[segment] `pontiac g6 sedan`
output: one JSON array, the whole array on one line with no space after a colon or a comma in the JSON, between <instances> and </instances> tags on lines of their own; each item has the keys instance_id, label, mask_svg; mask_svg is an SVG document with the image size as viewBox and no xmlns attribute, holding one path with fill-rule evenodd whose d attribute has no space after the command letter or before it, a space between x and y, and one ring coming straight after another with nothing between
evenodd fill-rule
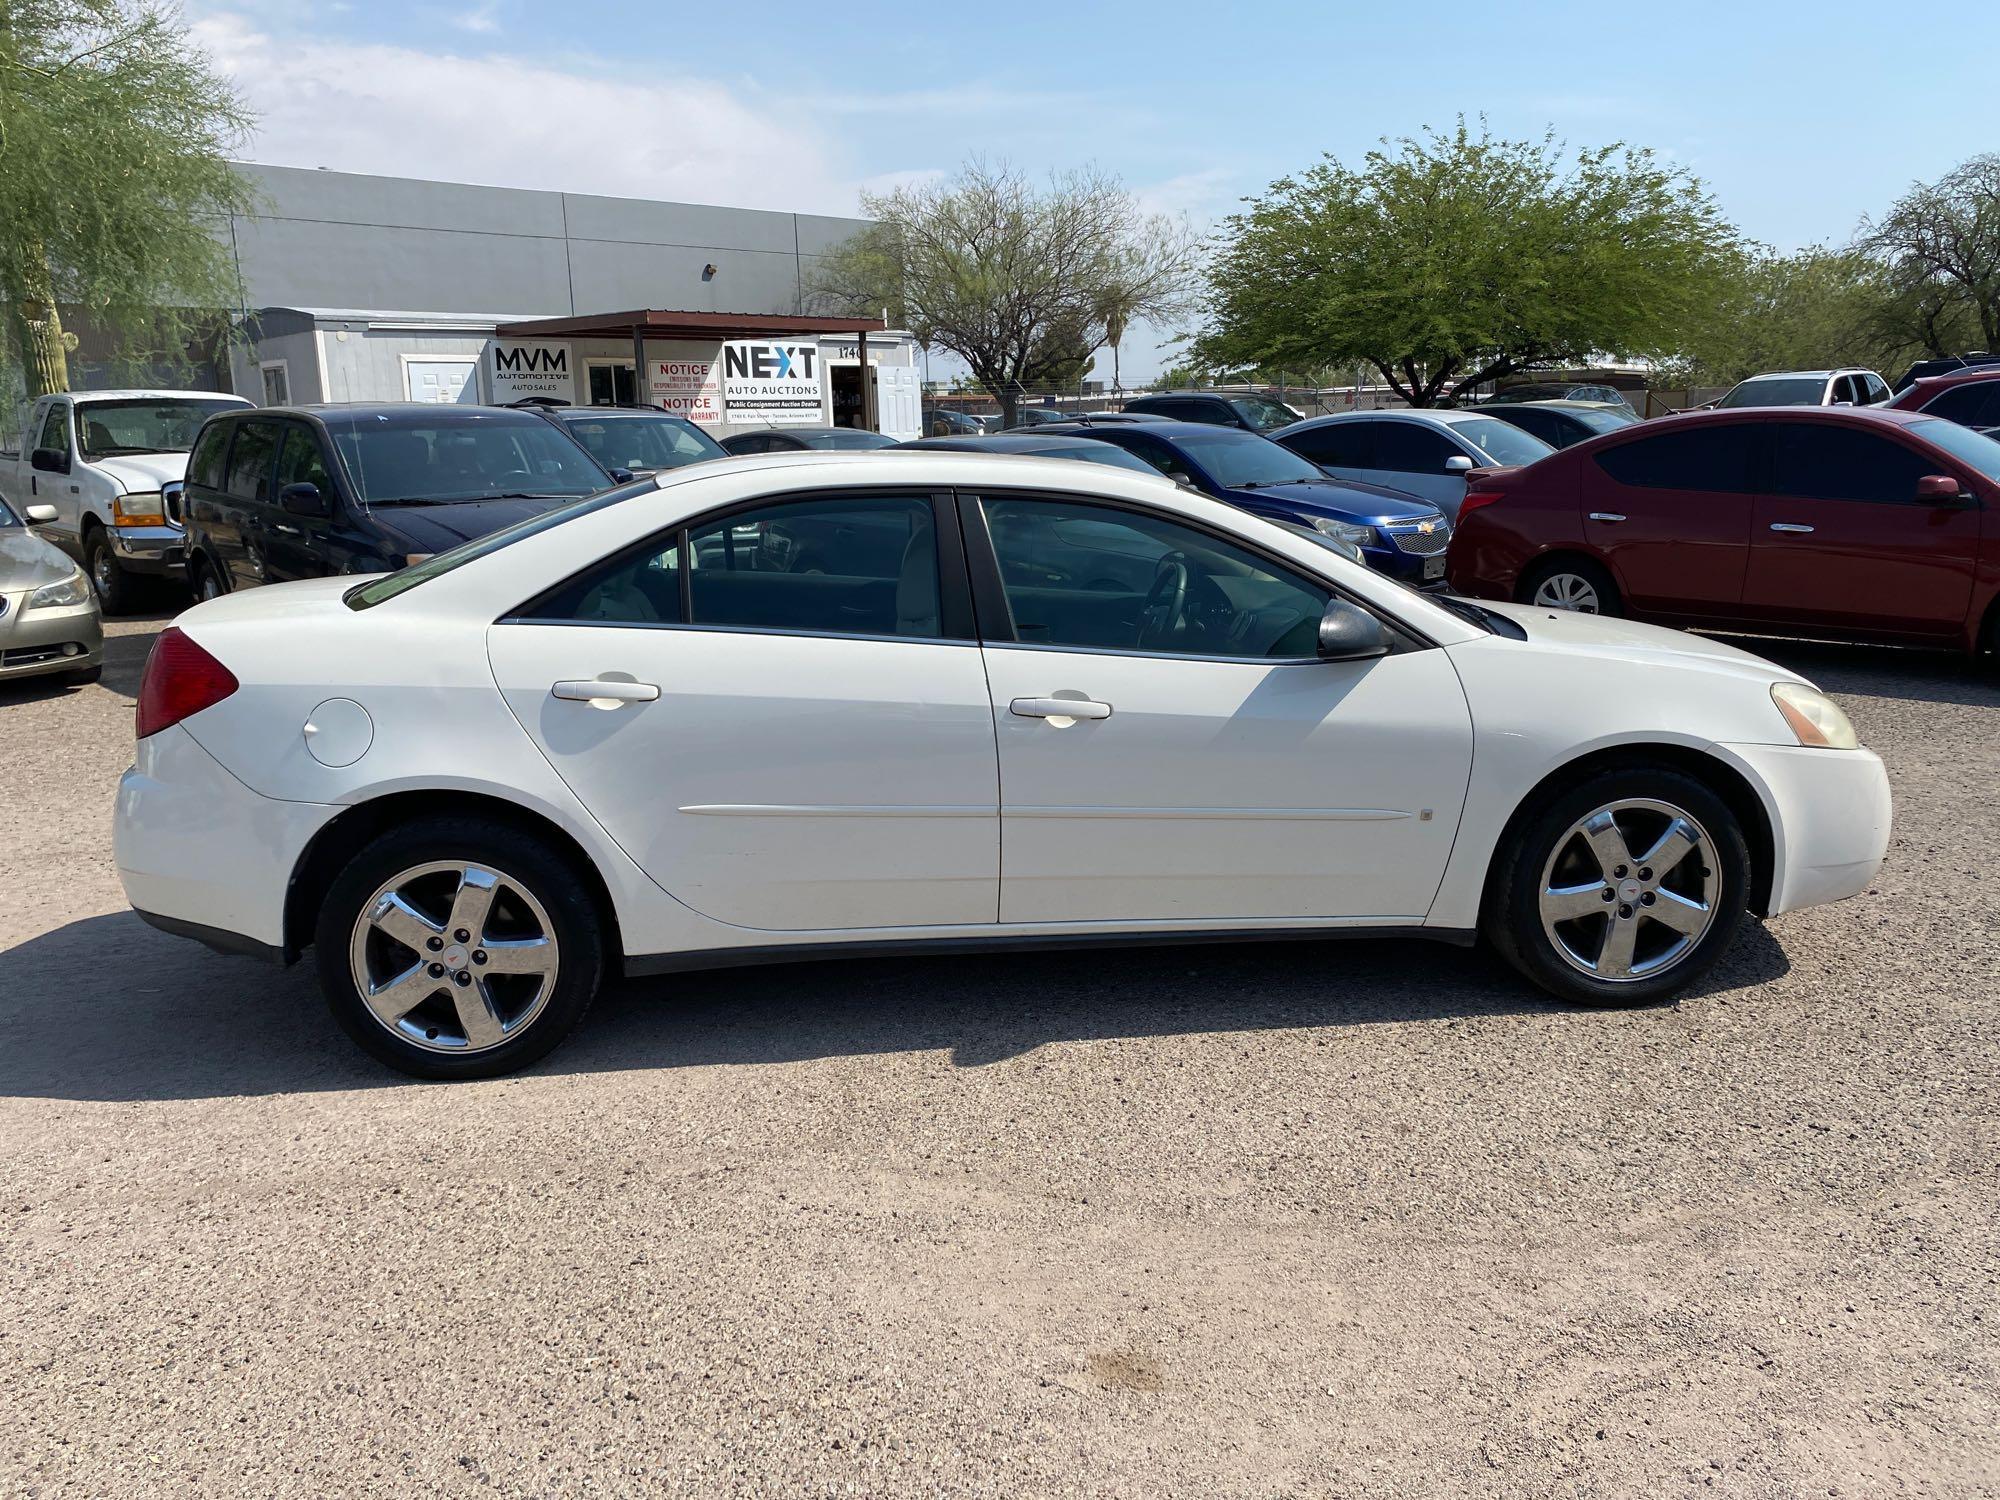
<instances>
[{"instance_id":1,"label":"pontiac g6 sedan","mask_svg":"<svg viewBox=\"0 0 2000 1500\"><path fill-rule=\"evenodd\" d=\"M541 1057L574 1026L605 979L763 960L917 949L1401 934L1471 944L1479 934L1543 989L1585 1005L1649 1002L1694 983L1728 945L1746 911L1768 915L1862 891L1882 860L1891 815L1885 774L1835 705L1794 674L1727 647L1637 624L1519 605L1480 606L1418 594L1283 527L1152 477L1067 461L904 452L770 457L680 469L559 508L390 575L271 586L198 605L161 636L141 687L137 755L117 798L117 861L129 900L157 927L286 962L311 949L334 1016L363 1048L412 1075L460 1078L499 1074Z\"/></svg>"}]
</instances>

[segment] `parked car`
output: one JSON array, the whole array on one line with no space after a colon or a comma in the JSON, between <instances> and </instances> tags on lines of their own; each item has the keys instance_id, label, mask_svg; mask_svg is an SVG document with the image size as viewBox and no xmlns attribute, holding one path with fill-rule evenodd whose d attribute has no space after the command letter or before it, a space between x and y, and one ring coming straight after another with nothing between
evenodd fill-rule
<instances>
[{"instance_id":1,"label":"parked car","mask_svg":"<svg viewBox=\"0 0 2000 1500\"><path fill-rule=\"evenodd\" d=\"M102 631L96 599L84 572L67 554L29 529L26 520L53 520L56 507L44 501L28 508L25 518L0 499L0 683L23 677L61 673L72 683L94 683L102 673Z\"/></svg>"},{"instance_id":2,"label":"parked car","mask_svg":"<svg viewBox=\"0 0 2000 1500\"><path fill-rule=\"evenodd\" d=\"M310 947L333 1015L358 1043L390 1066L425 1077L487 1077L532 1063L572 1029L605 978L830 954L1396 932L1467 944L1481 932L1534 983L1574 1003L1645 1004L1694 984L1729 947L1747 910L1768 916L1865 890L1889 839L1889 783L1835 704L1794 673L1706 639L1512 605L1481 607L1417 593L1228 504L1104 466L929 452L693 466L541 515L384 579L317 580L199 604L164 632L149 661L136 712L137 754L116 801L115 858L128 900L151 924L223 949L290 961ZM827 572L774 571L730 538L803 518L868 539L866 556L830 558ZM1115 587L1074 560L1097 553L1148 562L1144 587ZM903 538L893 559L873 543L883 530Z\"/></svg>"},{"instance_id":3,"label":"parked car","mask_svg":"<svg viewBox=\"0 0 2000 1500\"><path fill-rule=\"evenodd\" d=\"M1128 423L1137 422L1146 423L1175 420L1153 412L1139 411L1111 411L1107 410L1075 414L1070 420L1091 423Z\"/></svg>"},{"instance_id":4,"label":"parked car","mask_svg":"<svg viewBox=\"0 0 2000 1500\"><path fill-rule=\"evenodd\" d=\"M19 514L48 505L55 513L37 530L85 566L104 611L115 614L134 608L145 578L183 577L185 540L181 520L166 504L163 487L182 478L195 434L211 413L251 407L245 399L224 393L145 390L108 390L54 394L37 399L28 413L16 453L0 455L0 494Z\"/></svg>"},{"instance_id":5,"label":"parked car","mask_svg":"<svg viewBox=\"0 0 2000 1500\"><path fill-rule=\"evenodd\" d=\"M1253 433L1268 434L1301 419L1303 414L1281 401L1255 393L1176 391L1137 397L1127 401L1123 409L1126 414L1155 416L1170 420L1240 428Z\"/></svg>"},{"instance_id":6,"label":"parked car","mask_svg":"<svg viewBox=\"0 0 2000 1500\"><path fill-rule=\"evenodd\" d=\"M1481 409L1529 402L1542 403L1551 401L1586 402L1623 409L1636 420L1638 415L1625 392L1607 383L1559 382L1525 382L1500 388L1480 404Z\"/></svg>"},{"instance_id":7,"label":"parked car","mask_svg":"<svg viewBox=\"0 0 2000 1500\"><path fill-rule=\"evenodd\" d=\"M1154 467L1116 446L1070 437L1065 434L1015 431L974 437L938 437L907 441L897 446L901 449L1028 455L1046 458L1058 458L1102 464L1148 475L1158 473Z\"/></svg>"},{"instance_id":8,"label":"parked car","mask_svg":"<svg viewBox=\"0 0 2000 1500\"><path fill-rule=\"evenodd\" d=\"M1689 625L1958 647L1994 646L2000 573L2000 534L1984 516L2000 514L2000 442L1936 417L1864 408L1796 408L1693 414L1659 419L1569 449L1531 468L1481 476L1467 497L1448 565L1451 587L1465 595Z\"/></svg>"},{"instance_id":9,"label":"parked car","mask_svg":"<svg viewBox=\"0 0 2000 1500\"><path fill-rule=\"evenodd\" d=\"M1891 388L1894 393L1900 394L1918 380L1962 370L2000 365L2000 353L1978 351L1959 356L1947 356L1914 362L1898 379Z\"/></svg>"},{"instance_id":10,"label":"parked car","mask_svg":"<svg viewBox=\"0 0 2000 1500\"><path fill-rule=\"evenodd\" d=\"M1582 400L1545 400L1530 402L1489 403L1480 408L1481 414L1509 423L1538 438L1558 450L1631 424L1640 419L1627 407Z\"/></svg>"},{"instance_id":11,"label":"parked car","mask_svg":"<svg viewBox=\"0 0 2000 1500\"><path fill-rule=\"evenodd\" d=\"M1075 424L1059 430L1076 437L1117 446L1177 482L1268 519L1295 523L1357 548L1369 566L1404 581L1422 584L1441 580L1451 527L1437 507L1404 493L1374 485L1333 481L1292 452L1256 434L1203 424L1164 422L1118 425Z\"/></svg>"},{"instance_id":12,"label":"parked car","mask_svg":"<svg viewBox=\"0 0 2000 1500\"><path fill-rule=\"evenodd\" d=\"M939 406L927 406L922 409L923 430L927 436L982 435L988 430L984 423L969 413L955 408Z\"/></svg>"},{"instance_id":13,"label":"parked car","mask_svg":"<svg viewBox=\"0 0 2000 1500\"><path fill-rule=\"evenodd\" d=\"M1016 431L1056 423L1065 423L1075 419L1072 414L1053 407L1021 406L1017 412L1015 421L1011 427L1002 430Z\"/></svg>"},{"instance_id":14,"label":"parked car","mask_svg":"<svg viewBox=\"0 0 2000 1500\"><path fill-rule=\"evenodd\" d=\"M716 440L690 420L650 408L581 407L543 404L534 409L584 448L611 477L619 482L692 463L728 456Z\"/></svg>"},{"instance_id":15,"label":"parked car","mask_svg":"<svg viewBox=\"0 0 2000 1500\"><path fill-rule=\"evenodd\" d=\"M751 455L776 452L807 451L858 451L896 446L897 440L881 433L857 428L834 426L799 426L763 429L736 433L721 439L721 447L730 455Z\"/></svg>"},{"instance_id":16,"label":"parked car","mask_svg":"<svg viewBox=\"0 0 2000 1500\"><path fill-rule=\"evenodd\" d=\"M1853 405L1870 406L1885 403L1891 394L1885 381L1873 371L1857 369L1765 373L1741 381L1708 409L1728 410L1748 407Z\"/></svg>"},{"instance_id":17,"label":"parked car","mask_svg":"<svg viewBox=\"0 0 2000 1500\"><path fill-rule=\"evenodd\" d=\"M1465 490L1466 476L1475 469L1533 464L1556 450L1543 440L1482 410L1427 409L1342 413L1298 423L1271 436L1336 479L1394 488L1433 503L1449 518L1456 518Z\"/></svg>"},{"instance_id":18,"label":"parked car","mask_svg":"<svg viewBox=\"0 0 2000 1500\"><path fill-rule=\"evenodd\" d=\"M214 416L203 426L188 464L185 492L190 580L202 600L260 584L333 575L385 572L549 510L553 505L611 487L613 478L575 441L535 410L403 403L263 408Z\"/></svg>"},{"instance_id":19,"label":"parked car","mask_svg":"<svg viewBox=\"0 0 2000 1500\"><path fill-rule=\"evenodd\" d=\"M1891 409L1925 413L1977 429L2000 428L2000 366L1972 367L1956 372L1921 378L1897 394L1889 404Z\"/></svg>"}]
</instances>

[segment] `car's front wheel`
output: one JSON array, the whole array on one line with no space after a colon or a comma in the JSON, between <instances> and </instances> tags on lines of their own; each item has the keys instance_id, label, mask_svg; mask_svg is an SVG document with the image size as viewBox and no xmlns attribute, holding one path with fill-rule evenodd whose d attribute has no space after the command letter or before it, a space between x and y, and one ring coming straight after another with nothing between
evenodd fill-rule
<instances>
[{"instance_id":1,"label":"car's front wheel","mask_svg":"<svg viewBox=\"0 0 2000 1500\"><path fill-rule=\"evenodd\" d=\"M1640 1005L1668 998L1695 983L1725 953L1745 914L1752 867L1741 823L1721 798L1695 777L1667 766L1632 766L1602 770L1542 803L1521 819L1497 861L1483 925L1494 946L1530 980L1563 1000L1602 1006Z\"/></svg>"},{"instance_id":2,"label":"car's front wheel","mask_svg":"<svg viewBox=\"0 0 2000 1500\"><path fill-rule=\"evenodd\" d=\"M94 525L87 534L84 547L86 567L101 609L106 615L122 615L136 609L140 583L120 565L105 528Z\"/></svg>"},{"instance_id":3,"label":"car's front wheel","mask_svg":"<svg viewBox=\"0 0 2000 1500\"><path fill-rule=\"evenodd\" d=\"M598 989L605 964L603 922L573 861L541 837L514 827L467 818L438 818L411 823L382 834L359 851L332 881L314 933L321 984L336 1020L360 1046L393 1068L423 1078L464 1079L496 1076L524 1067L550 1052L579 1021Z\"/></svg>"}]
</instances>

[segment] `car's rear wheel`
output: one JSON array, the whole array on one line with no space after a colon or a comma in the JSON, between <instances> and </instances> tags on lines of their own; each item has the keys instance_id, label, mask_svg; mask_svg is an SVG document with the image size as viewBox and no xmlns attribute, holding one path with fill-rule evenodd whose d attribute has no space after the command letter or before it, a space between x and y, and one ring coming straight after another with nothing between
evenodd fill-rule
<instances>
[{"instance_id":1,"label":"car's rear wheel","mask_svg":"<svg viewBox=\"0 0 2000 1500\"><path fill-rule=\"evenodd\" d=\"M1668 766L1632 766L1607 769L1545 801L1521 819L1497 862L1483 925L1494 946L1530 980L1561 999L1598 1006L1640 1005L1670 997L1696 982L1726 951L1746 913L1751 858L1740 823L1724 801L1698 779Z\"/></svg>"},{"instance_id":2,"label":"car's rear wheel","mask_svg":"<svg viewBox=\"0 0 2000 1500\"><path fill-rule=\"evenodd\" d=\"M605 963L602 920L573 862L542 838L517 828L463 817L415 822L385 833L364 847L334 879L322 907L315 936L320 981L336 1020L359 1045L390 1066L416 1077L447 1079L492 1077L519 1069L548 1054L579 1021L598 989Z\"/></svg>"},{"instance_id":3,"label":"car's rear wheel","mask_svg":"<svg viewBox=\"0 0 2000 1500\"><path fill-rule=\"evenodd\" d=\"M1545 607L1584 613L1616 616L1622 613L1622 605L1616 585L1607 570L1589 559L1571 557L1551 559L1534 567L1524 574L1517 589L1518 601Z\"/></svg>"}]
</instances>

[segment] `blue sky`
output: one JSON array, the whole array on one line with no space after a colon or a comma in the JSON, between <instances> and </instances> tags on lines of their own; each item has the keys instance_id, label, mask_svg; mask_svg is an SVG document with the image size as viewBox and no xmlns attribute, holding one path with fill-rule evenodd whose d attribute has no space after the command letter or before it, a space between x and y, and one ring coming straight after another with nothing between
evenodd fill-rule
<instances>
[{"instance_id":1,"label":"blue sky","mask_svg":"<svg viewBox=\"0 0 2000 1500\"><path fill-rule=\"evenodd\" d=\"M1906 186L2000 142L1985 117L2000 47L2000 2L1900 7L1854 3L1618 4L1228 5L756 4L623 4L541 0L188 0L197 31L265 118L250 159L360 171L848 213L862 189L947 171L974 153L1037 171L1092 161L1119 174L1150 204L1209 224L1273 179L1329 152L1352 161L1380 139L1483 114L1497 133L1647 145L1698 173L1746 233L1784 248L1843 239ZM1913 123L1932 112L1966 122L1956 131ZM1127 375L1148 373L1149 356L1128 347Z\"/></svg>"}]
</instances>

